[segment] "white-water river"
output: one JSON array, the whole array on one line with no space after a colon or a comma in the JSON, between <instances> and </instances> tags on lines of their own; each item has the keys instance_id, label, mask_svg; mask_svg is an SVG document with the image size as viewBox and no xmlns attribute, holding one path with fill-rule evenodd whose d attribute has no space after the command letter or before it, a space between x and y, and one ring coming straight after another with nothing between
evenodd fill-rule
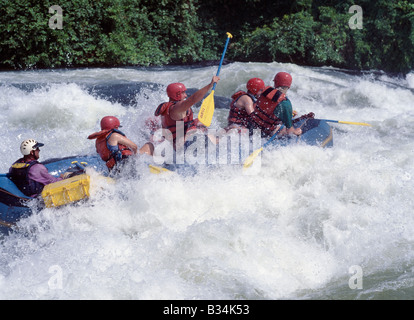
<instances>
[{"instance_id":1,"label":"white-water river","mask_svg":"<svg viewBox=\"0 0 414 320\"><path fill-rule=\"evenodd\" d=\"M228 98L237 90L243 89L248 79L259 76L270 86L276 71L287 71L293 75L293 85L288 94L295 110L302 114L313 111L317 118L370 123L372 127L333 123L334 147L325 149L299 145L262 153L261 171L254 175L243 175L237 166L222 166L191 176L150 174L143 160L136 163L139 177L119 179L116 184L106 186L98 196L83 205L41 210L19 223L19 230L0 240L0 299L359 299L414 299L414 73L398 79L379 73L354 74L331 68L312 68L276 63L233 63L222 67L215 95ZM145 69L123 68L12 72L0 72L0 172L4 173L19 156L20 141L32 137L44 143L40 159L95 153L94 142L85 138L91 133L99 130L99 119L109 114L119 117L126 135L140 146L146 142L143 126L144 121L166 97L165 86L172 82L182 82L189 88L199 88L208 84L218 67L188 68ZM211 128L225 127L227 109L217 108ZM145 84L139 92L131 95L128 85ZM100 95L90 90L98 86Z\"/></svg>"}]
</instances>

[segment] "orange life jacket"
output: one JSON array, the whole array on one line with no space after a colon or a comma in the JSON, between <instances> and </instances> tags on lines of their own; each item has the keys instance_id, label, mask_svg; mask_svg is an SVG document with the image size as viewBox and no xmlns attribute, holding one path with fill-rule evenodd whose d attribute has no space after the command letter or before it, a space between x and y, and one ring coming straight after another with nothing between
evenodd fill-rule
<instances>
[{"instance_id":1,"label":"orange life jacket","mask_svg":"<svg viewBox=\"0 0 414 320\"><path fill-rule=\"evenodd\" d=\"M247 95L252 99L253 103L255 103L256 99L253 95L248 93L244 91L239 91L235 93L234 93L231 98L233 99L230 105L230 107L228 119L228 126L230 126L234 124L248 128L250 119L249 115L245 109L241 109L234 105L236 104L236 103L242 96Z\"/></svg>"},{"instance_id":2,"label":"orange life jacket","mask_svg":"<svg viewBox=\"0 0 414 320\"><path fill-rule=\"evenodd\" d=\"M155 116L161 116L161 124L163 129L168 129L172 133L174 146L175 145L177 130L176 124L176 120L172 119L169 113L169 109L177 102L171 101L160 104L157 108L155 112ZM197 129L199 124L198 119L193 119L193 113L192 108L188 109L184 118L179 120L184 122L184 136L190 129Z\"/></svg>"},{"instance_id":3,"label":"orange life jacket","mask_svg":"<svg viewBox=\"0 0 414 320\"><path fill-rule=\"evenodd\" d=\"M262 135L270 135L282 121L274 114L274 111L281 101L287 100L285 94L278 90L270 86L265 88L265 89L258 99L254 106L254 111L250 115L250 124L251 128L255 129L257 128L262 130Z\"/></svg>"},{"instance_id":4,"label":"orange life jacket","mask_svg":"<svg viewBox=\"0 0 414 320\"><path fill-rule=\"evenodd\" d=\"M111 129L109 130L102 130L99 132L94 133L89 136L88 135L88 139L97 139L95 144L97 153L98 153L103 161L105 161L108 168L110 170L116 165L118 161L134 154L129 147L118 143L118 150L111 150L108 144L108 140L113 133L117 133L125 136L125 134L120 131L116 129Z\"/></svg>"}]
</instances>

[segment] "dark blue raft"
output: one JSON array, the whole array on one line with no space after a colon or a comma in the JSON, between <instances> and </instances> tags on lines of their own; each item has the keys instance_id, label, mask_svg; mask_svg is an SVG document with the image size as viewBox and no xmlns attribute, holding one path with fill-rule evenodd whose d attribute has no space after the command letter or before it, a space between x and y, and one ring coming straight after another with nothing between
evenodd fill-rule
<instances>
[{"instance_id":1,"label":"dark blue raft","mask_svg":"<svg viewBox=\"0 0 414 320\"><path fill-rule=\"evenodd\" d=\"M8 233L11 227L19 220L30 215L32 212L32 206L39 204L34 199L23 194L8 177L6 172L2 174L0 174L0 232L4 233ZM98 156L72 156L74 157L56 158L47 160L42 162L48 169L49 173L55 176L57 176L68 171L76 172L84 170L85 166L90 167L101 173L107 172L107 169L103 161Z\"/></svg>"}]
</instances>

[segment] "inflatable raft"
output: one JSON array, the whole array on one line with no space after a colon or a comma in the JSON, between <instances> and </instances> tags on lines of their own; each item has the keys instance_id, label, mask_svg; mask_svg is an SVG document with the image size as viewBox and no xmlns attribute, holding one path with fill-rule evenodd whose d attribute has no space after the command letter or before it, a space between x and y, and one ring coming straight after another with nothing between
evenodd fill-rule
<instances>
[{"instance_id":1,"label":"inflatable raft","mask_svg":"<svg viewBox=\"0 0 414 320\"><path fill-rule=\"evenodd\" d=\"M12 181L8 177L7 173L0 174L0 232L7 233L15 224L19 220L30 215L34 206L46 208L57 207L77 202L86 199L90 197L90 189L91 177L86 173L86 169L90 168L102 174L106 174L107 170L105 164L99 158L90 156L78 156L72 157L50 159L42 162L47 168L52 175L57 176L68 171L72 173L72 177L53 183L46 185L41 194L36 199L29 197L22 193Z\"/></svg>"},{"instance_id":2,"label":"inflatable raft","mask_svg":"<svg viewBox=\"0 0 414 320\"><path fill-rule=\"evenodd\" d=\"M253 161L255 157L259 155L263 148L283 147L295 144L302 144L320 147L324 148L333 146L333 136L332 129L326 120L309 118L300 120L294 123L294 126L302 128L302 134L299 136L290 135L279 138L271 138L266 141L261 149L256 150L245 159L238 159L244 164L244 168L248 167L251 165L250 161ZM187 163L177 165L179 164L174 164L149 165L149 172L153 174L163 174L169 172L175 172L184 175L192 175L196 174L200 165L190 165ZM210 167L214 167L214 165L206 164ZM246 160L250 164L246 166ZM241 153L239 153L239 157L241 157Z\"/></svg>"},{"instance_id":3,"label":"inflatable raft","mask_svg":"<svg viewBox=\"0 0 414 320\"><path fill-rule=\"evenodd\" d=\"M272 145L277 145L284 146L301 143L314 146L325 147L333 147L333 138L332 129L329 124L325 120L315 119L311 118L298 121L299 122L294 123L294 127L300 127L302 130L302 134L299 136L292 136L284 137L273 140Z\"/></svg>"}]
</instances>

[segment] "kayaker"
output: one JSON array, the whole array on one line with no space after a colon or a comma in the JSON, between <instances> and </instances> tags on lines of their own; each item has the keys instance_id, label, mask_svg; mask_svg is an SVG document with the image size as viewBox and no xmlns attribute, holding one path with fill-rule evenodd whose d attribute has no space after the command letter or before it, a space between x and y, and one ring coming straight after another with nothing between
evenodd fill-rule
<instances>
[{"instance_id":1,"label":"kayaker","mask_svg":"<svg viewBox=\"0 0 414 320\"><path fill-rule=\"evenodd\" d=\"M251 78L246 84L247 92L242 90L238 91L231 96L232 100L230 104L230 108L228 118L228 125L226 130L235 129L248 130L250 119L250 115L254 110L254 104L256 103L257 99L263 91L265 87L265 84L263 80L259 78Z\"/></svg>"},{"instance_id":2,"label":"kayaker","mask_svg":"<svg viewBox=\"0 0 414 320\"><path fill-rule=\"evenodd\" d=\"M119 119L113 116L106 116L102 118L100 123L101 131L92 134L88 136L88 139L96 139L95 145L97 153L98 153L103 161L105 161L109 171L113 170L117 166L119 170L120 165L124 163L124 160L133 155L137 154L138 148L136 144L126 137L124 133L119 130L121 126Z\"/></svg>"},{"instance_id":3,"label":"kayaker","mask_svg":"<svg viewBox=\"0 0 414 320\"><path fill-rule=\"evenodd\" d=\"M184 129L184 141L185 137L198 129L205 130L208 129L197 120L199 119L194 119L192 108L192 106L201 101L208 92L220 79L218 76L214 76L209 84L195 92L191 96L187 97L186 88L183 83L172 83L168 85L166 91L170 101L159 104L154 114L161 117L161 122L162 128L170 130L172 137L174 148L176 148L177 128L177 121L183 121Z\"/></svg>"},{"instance_id":4,"label":"kayaker","mask_svg":"<svg viewBox=\"0 0 414 320\"><path fill-rule=\"evenodd\" d=\"M292 76L286 72L278 72L274 78L274 87L269 86L265 88L256 103L253 111L250 115L251 122L249 126L253 129L261 129L262 137L266 137L270 136L279 129L282 124L284 125L279 134L282 135L291 134L298 135L302 134L302 129L293 127L292 114L292 105L286 94L292 83Z\"/></svg>"},{"instance_id":5,"label":"kayaker","mask_svg":"<svg viewBox=\"0 0 414 320\"><path fill-rule=\"evenodd\" d=\"M24 157L19 159L10 167L8 176L21 191L26 195L30 197L35 197L41 193L45 185L59 181L68 177L72 173L68 172L60 175L60 177L56 177L50 174L45 166L38 162L40 155L40 147L44 146L44 144L39 142L34 139L27 139L22 142L20 146L20 150L23 156Z\"/></svg>"}]
</instances>

